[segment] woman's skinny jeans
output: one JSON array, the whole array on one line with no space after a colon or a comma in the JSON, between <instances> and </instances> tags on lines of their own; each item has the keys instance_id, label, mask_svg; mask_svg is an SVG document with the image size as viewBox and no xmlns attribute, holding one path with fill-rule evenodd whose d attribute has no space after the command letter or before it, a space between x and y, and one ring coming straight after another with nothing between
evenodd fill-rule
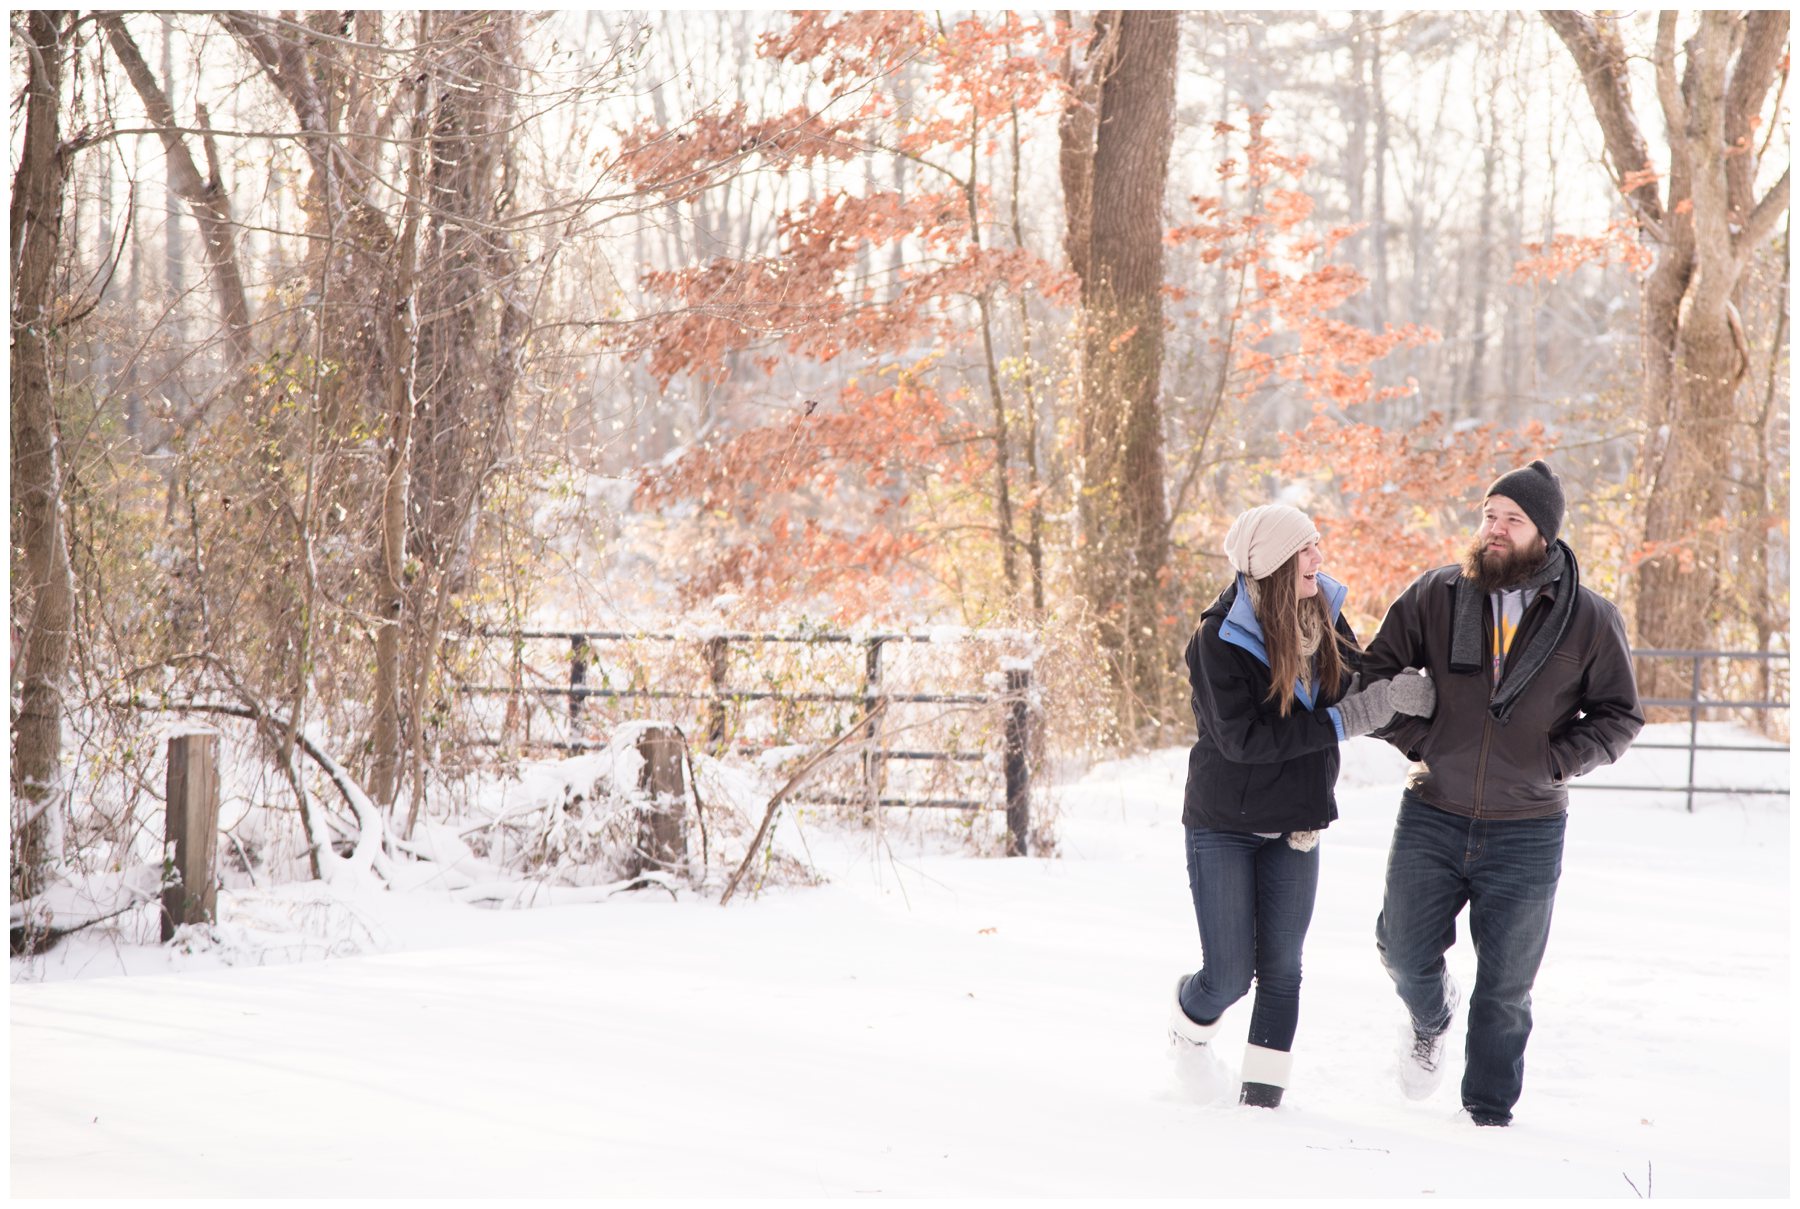
<instances>
[{"instance_id":1,"label":"woman's skinny jeans","mask_svg":"<svg viewBox=\"0 0 1800 1209\"><path fill-rule=\"evenodd\" d=\"M1269 839L1253 834L1192 827L1186 829L1187 864L1205 965L1183 985L1180 996L1181 1009L1196 1022L1210 1023L1249 991L1254 977L1256 990L1248 1040L1251 1045L1290 1052L1297 1024L1302 948L1316 898L1320 848L1298 852L1281 837Z\"/></svg>"}]
</instances>

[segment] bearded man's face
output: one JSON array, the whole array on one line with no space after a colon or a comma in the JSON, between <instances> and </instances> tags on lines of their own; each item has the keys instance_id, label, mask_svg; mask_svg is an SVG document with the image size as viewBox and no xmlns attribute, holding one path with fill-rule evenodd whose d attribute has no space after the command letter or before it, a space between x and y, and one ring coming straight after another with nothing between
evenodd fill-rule
<instances>
[{"instance_id":1,"label":"bearded man's face","mask_svg":"<svg viewBox=\"0 0 1800 1209\"><path fill-rule=\"evenodd\" d=\"M1484 503L1482 525L1465 553L1462 573L1482 590L1491 592L1513 588L1536 573L1547 557L1547 544L1535 526L1511 499L1495 494Z\"/></svg>"}]
</instances>

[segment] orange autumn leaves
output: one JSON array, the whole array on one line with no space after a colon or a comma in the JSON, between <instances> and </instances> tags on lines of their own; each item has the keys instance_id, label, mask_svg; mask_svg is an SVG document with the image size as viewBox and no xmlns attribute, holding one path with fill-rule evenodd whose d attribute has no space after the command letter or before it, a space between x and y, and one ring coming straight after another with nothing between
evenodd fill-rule
<instances>
[{"instance_id":1,"label":"orange autumn leaves","mask_svg":"<svg viewBox=\"0 0 1800 1209\"><path fill-rule=\"evenodd\" d=\"M1056 63L1067 35L1008 13L943 25L917 12L804 13L758 43L758 56L805 69L824 98L767 120L754 120L742 104L705 111L670 131L643 126L625 135L621 165L639 189L679 200L749 170L794 176L807 196L772 218L767 248L642 274L641 284L656 305L643 319L620 329L614 345L666 387L679 374L712 384L727 381L737 352L771 374L786 360L841 366L845 384L768 422L739 426L727 437L694 445L641 479L639 501L663 511L691 499L709 533L684 551L681 592L688 604L722 593L801 600L836 595L854 609L870 605L870 578L892 575L929 540L907 523L908 493L932 481L967 486L992 466L992 446L955 405L965 387L940 367L948 355L977 337L972 303L1031 293L1066 301L1075 284L1069 272L1003 237L994 194L975 166L1016 120L1061 99ZM881 188L863 174L814 170L870 152L901 156L917 166L908 188ZM869 391L860 381L892 383Z\"/></svg>"},{"instance_id":2,"label":"orange autumn leaves","mask_svg":"<svg viewBox=\"0 0 1800 1209\"><path fill-rule=\"evenodd\" d=\"M1308 165L1306 158L1284 155L1264 133L1267 113L1249 115L1241 160L1231 155L1221 160L1217 171L1222 184L1238 187L1248 203L1228 210L1221 195L1191 197L1197 221L1172 228L1166 237L1172 246L1195 244L1202 266L1244 276L1236 307L1208 322L1227 336L1237 398L1246 403L1274 377L1297 383L1318 410L1331 405L1342 407L1409 394L1410 386L1377 388L1371 366L1397 349L1437 341L1437 333L1420 325L1389 325L1379 334L1340 320L1329 314L1368 285L1356 269L1328 259L1354 228L1337 227L1320 234L1306 228L1314 208L1313 199L1298 188L1277 185L1283 178L1298 186ZM1213 128L1222 141L1241 132L1222 121Z\"/></svg>"},{"instance_id":3,"label":"orange autumn leaves","mask_svg":"<svg viewBox=\"0 0 1800 1209\"><path fill-rule=\"evenodd\" d=\"M831 411L806 409L786 421L748 427L725 439L694 445L666 467L646 474L639 485L639 503L682 522L696 519L716 522L712 541L701 547L685 546L679 554L682 598L690 603L729 593L797 599L837 599L849 613L871 602L872 581L888 577L923 548L925 538L905 523L909 484L956 468L946 464L945 452L964 429L936 392L903 369L892 385L870 392L854 381L845 387Z\"/></svg>"}]
</instances>

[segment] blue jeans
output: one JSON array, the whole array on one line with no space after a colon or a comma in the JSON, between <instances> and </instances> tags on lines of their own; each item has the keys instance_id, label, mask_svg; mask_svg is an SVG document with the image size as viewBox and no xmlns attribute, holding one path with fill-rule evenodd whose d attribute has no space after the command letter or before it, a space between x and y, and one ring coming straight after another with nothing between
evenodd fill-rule
<instances>
[{"instance_id":1,"label":"blue jeans","mask_svg":"<svg viewBox=\"0 0 1800 1209\"><path fill-rule=\"evenodd\" d=\"M1289 1052L1297 1026L1302 946L1313 911L1318 881L1319 849L1299 853L1283 839L1193 827L1186 829L1188 874L1203 949L1203 967L1183 985L1180 1000L1183 1011L1194 1020L1209 1024L1249 991L1254 976L1256 991L1249 1032L1249 1044Z\"/></svg>"},{"instance_id":2,"label":"blue jeans","mask_svg":"<svg viewBox=\"0 0 1800 1209\"><path fill-rule=\"evenodd\" d=\"M1466 903L1469 908L1468 924L1477 959L1476 983L1469 1000L1462 1101L1470 1113L1508 1121L1522 1090L1525 1046L1532 1027L1531 991L1546 948L1564 844L1567 813L1539 819L1499 820L1465 818L1437 809L1408 792L1403 794L1388 861L1383 906L1376 925L1377 950L1418 1032L1437 1033L1448 1027L1450 1013L1445 1000L1446 952L1456 939L1456 918Z\"/></svg>"}]
</instances>

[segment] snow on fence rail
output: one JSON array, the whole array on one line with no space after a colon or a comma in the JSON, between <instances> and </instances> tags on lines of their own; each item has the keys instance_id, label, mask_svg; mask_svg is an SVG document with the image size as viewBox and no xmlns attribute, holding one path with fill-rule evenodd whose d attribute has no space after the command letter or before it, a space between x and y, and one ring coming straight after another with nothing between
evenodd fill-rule
<instances>
[{"instance_id":1,"label":"snow on fence rail","mask_svg":"<svg viewBox=\"0 0 1800 1209\"><path fill-rule=\"evenodd\" d=\"M862 717L885 701L888 707L855 753L851 783L825 778L797 797L817 805L977 810L990 804L993 795L976 796L972 783L985 779L1005 800L1009 854L1023 855L1029 846L1034 687L1030 638L1018 633L942 627L915 632L646 632L488 628L471 637L485 647L474 655L478 678L456 686L460 695L504 701L498 734L479 735L473 742L491 746L516 744L575 751L605 747L606 739L583 734L589 704L630 701L699 708L672 719L699 734L701 750L757 752L818 738L803 734L805 707L850 707ZM860 653L860 665L850 669L813 656L826 649ZM734 654L760 687L731 683ZM488 644L510 643L506 665L496 664ZM779 647L807 652L798 661L770 656ZM935 657L922 661L902 657L906 650L931 649ZM646 643L667 648L662 659L645 658ZM909 766L929 768L923 777L895 771ZM758 722L746 716L757 705L768 707ZM955 765L977 773L946 776ZM978 676L983 691L965 691Z\"/></svg>"},{"instance_id":2,"label":"snow on fence rail","mask_svg":"<svg viewBox=\"0 0 1800 1209\"><path fill-rule=\"evenodd\" d=\"M1685 791L1687 811L1693 812L1695 794L1740 795L1790 794L1788 785L1725 785L1697 783L1698 756L1703 752L1788 753L1788 743L1741 744L1701 742L1702 713L1708 711L1751 711L1758 714L1789 710L1788 689L1789 656L1788 652L1707 650L1639 649L1632 652L1635 660L1679 660L1689 663L1691 691L1688 697L1642 698L1643 708L1687 710L1688 718L1686 739L1678 743L1643 739L1633 744L1625 760L1634 752L1664 750L1688 752L1684 784L1666 775L1657 783L1616 783L1603 776L1584 778L1572 784L1570 788L1652 792ZM1762 699L1708 697L1703 694L1703 680L1708 660L1724 673L1732 662L1759 661L1763 664L1760 686ZM1742 760L1733 763L1732 773L1742 780ZM1732 677L1722 674L1719 683L1730 684Z\"/></svg>"}]
</instances>

